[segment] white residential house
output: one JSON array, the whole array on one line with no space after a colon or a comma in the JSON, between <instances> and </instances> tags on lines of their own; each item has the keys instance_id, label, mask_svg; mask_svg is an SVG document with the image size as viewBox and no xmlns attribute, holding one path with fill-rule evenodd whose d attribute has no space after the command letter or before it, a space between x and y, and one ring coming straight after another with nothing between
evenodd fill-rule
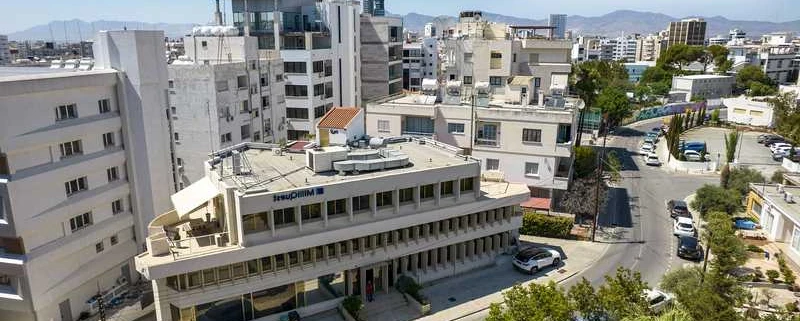
<instances>
[{"instance_id":1,"label":"white residential house","mask_svg":"<svg viewBox=\"0 0 800 321\"><path fill-rule=\"evenodd\" d=\"M214 319L223 314L226 320L277 320L294 310L302 318L321 312L336 309L345 296L360 295L367 307L394 308L387 301L365 302L366 284L371 281L375 292L387 299L397 281L402 275L424 283L494 264L498 256L509 251L522 223L522 212L517 205L528 198L529 191L524 185L501 182L485 182L480 179L481 166L478 160L458 153L457 148L430 140L405 138L377 143L368 149L350 149L340 146L309 148L258 143L244 143L216 152L206 164L207 177L171 197L176 208L159 216L149 224L148 251L136 258L136 269L152 282L155 293L156 319L160 321L196 321ZM408 304L399 297L399 308Z\"/></svg>"},{"instance_id":2,"label":"white residential house","mask_svg":"<svg viewBox=\"0 0 800 321\"><path fill-rule=\"evenodd\" d=\"M770 127L774 126L774 116L773 109L768 99L772 97L752 97L740 96L738 97L722 99L723 104L727 109L727 114L728 122L747 125L751 126Z\"/></svg>"},{"instance_id":3,"label":"white residential house","mask_svg":"<svg viewBox=\"0 0 800 321\"><path fill-rule=\"evenodd\" d=\"M364 116L364 112L363 108L355 107L334 107L321 119L317 125L316 136L317 142L322 146L348 146L355 142L364 138L365 133Z\"/></svg>"},{"instance_id":4,"label":"white residential house","mask_svg":"<svg viewBox=\"0 0 800 321\"><path fill-rule=\"evenodd\" d=\"M0 78L0 320L28 321L41 320L70 321L78 319L82 312L97 314L99 304L91 298L100 291L108 292L107 301L119 296L123 287L140 279L132 265L133 259L144 247L148 222L173 206L167 196L175 192L171 162L164 33L160 31L102 31L96 35L94 43L94 61L85 68L68 70L61 68L3 67Z\"/></svg>"},{"instance_id":5,"label":"white residential house","mask_svg":"<svg viewBox=\"0 0 800 321\"><path fill-rule=\"evenodd\" d=\"M771 246L776 247L790 260L795 264L800 264L800 204L798 198L800 194L800 187L778 184L774 185L762 184L750 184L746 213L757 218L768 241L772 242Z\"/></svg>"}]
</instances>

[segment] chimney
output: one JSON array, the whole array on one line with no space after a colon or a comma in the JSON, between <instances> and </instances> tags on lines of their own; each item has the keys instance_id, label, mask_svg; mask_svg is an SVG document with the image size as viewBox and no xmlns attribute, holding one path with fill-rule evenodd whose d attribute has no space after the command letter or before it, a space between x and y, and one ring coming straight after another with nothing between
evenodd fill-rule
<instances>
[{"instance_id":1,"label":"chimney","mask_svg":"<svg viewBox=\"0 0 800 321\"><path fill-rule=\"evenodd\" d=\"M216 0L216 10L214 14L214 20L216 24L216 25L221 26L223 25L223 21L222 14L220 10L220 1L218 0Z\"/></svg>"}]
</instances>

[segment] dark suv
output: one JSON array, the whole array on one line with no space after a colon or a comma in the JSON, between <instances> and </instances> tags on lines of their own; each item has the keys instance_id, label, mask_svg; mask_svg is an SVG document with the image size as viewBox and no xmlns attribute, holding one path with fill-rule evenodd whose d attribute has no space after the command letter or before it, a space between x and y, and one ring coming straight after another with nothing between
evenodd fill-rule
<instances>
[{"instance_id":1,"label":"dark suv","mask_svg":"<svg viewBox=\"0 0 800 321\"><path fill-rule=\"evenodd\" d=\"M702 247L699 243L698 239L694 237L688 236L680 236L678 240L677 256L686 259L698 261L702 259Z\"/></svg>"},{"instance_id":2,"label":"dark suv","mask_svg":"<svg viewBox=\"0 0 800 321\"><path fill-rule=\"evenodd\" d=\"M687 204L681 200L671 200L667 202L667 210L671 218L682 217L687 217L691 218L692 217L688 210Z\"/></svg>"},{"instance_id":3,"label":"dark suv","mask_svg":"<svg viewBox=\"0 0 800 321\"><path fill-rule=\"evenodd\" d=\"M770 137L763 140L762 144L767 147L774 143L778 143L787 142L785 138L778 136L772 136L774 137Z\"/></svg>"}]
</instances>

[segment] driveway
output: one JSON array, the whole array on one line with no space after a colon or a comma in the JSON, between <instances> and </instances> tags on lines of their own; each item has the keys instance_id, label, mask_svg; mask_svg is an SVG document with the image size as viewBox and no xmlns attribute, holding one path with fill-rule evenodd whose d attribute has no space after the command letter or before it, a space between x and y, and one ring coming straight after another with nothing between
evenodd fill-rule
<instances>
[{"instance_id":1,"label":"driveway","mask_svg":"<svg viewBox=\"0 0 800 321\"><path fill-rule=\"evenodd\" d=\"M781 168L781 162L772 160L770 150L757 142L757 136L764 132L747 131L742 133L736 154L737 164L758 170L768 179L777 169ZM706 141L708 153L712 156L712 160L716 162L718 154L724 163L726 150L724 138L732 129L705 127L686 132L681 136L688 141Z\"/></svg>"}]
</instances>

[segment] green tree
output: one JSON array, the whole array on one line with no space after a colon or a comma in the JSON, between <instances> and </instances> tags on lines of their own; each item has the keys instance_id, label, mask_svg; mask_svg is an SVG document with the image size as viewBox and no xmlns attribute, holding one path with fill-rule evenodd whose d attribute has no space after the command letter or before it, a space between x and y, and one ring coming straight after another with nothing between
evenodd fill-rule
<instances>
[{"instance_id":1,"label":"green tree","mask_svg":"<svg viewBox=\"0 0 800 321\"><path fill-rule=\"evenodd\" d=\"M710 120L714 123L718 123L720 119L720 110L718 109L714 109L711 114Z\"/></svg>"},{"instance_id":2,"label":"green tree","mask_svg":"<svg viewBox=\"0 0 800 321\"><path fill-rule=\"evenodd\" d=\"M607 87L602 90L596 101L596 105L601 109L602 113L606 116L607 124L611 127L618 125L626 118L631 116L633 112L631 108L630 103L625 92L615 87Z\"/></svg>"},{"instance_id":3,"label":"green tree","mask_svg":"<svg viewBox=\"0 0 800 321\"><path fill-rule=\"evenodd\" d=\"M779 91L773 86L758 82L752 82L749 86L749 90L748 95L751 96L768 96L776 94Z\"/></svg>"},{"instance_id":4,"label":"green tree","mask_svg":"<svg viewBox=\"0 0 800 321\"><path fill-rule=\"evenodd\" d=\"M775 113L775 125L777 132L787 138L791 141L796 143L800 143L800 107L797 103L797 96L792 93L783 93L774 98L770 99L769 102Z\"/></svg>"},{"instance_id":5,"label":"green tree","mask_svg":"<svg viewBox=\"0 0 800 321\"><path fill-rule=\"evenodd\" d=\"M627 70L624 65L618 62L611 62L605 61L593 60L573 65L570 77L571 88L582 98L588 108L595 106L595 101L603 90L609 87L622 88L626 88L630 86Z\"/></svg>"},{"instance_id":6,"label":"green tree","mask_svg":"<svg viewBox=\"0 0 800 321\"><path fill-rule=\"evenodd\" d=\"M601 302L593 286L584 277L579 282L571 287L568 291L568 297L573 310L580 314L585 321L606 321L606 311Z\"/></svg>"},{"instance_id":7,"label":"green tree","mask_svg":"<svg viewBox=\"0 0 800 321\"><path fill-rule=\"evenodd\" d=\"M505 308L495 303L491 304L489 315L486 321L570 321L573 314L570 303L565 294L553 281L547 284L530 283L528 287L524 287L520 285L515 285L509 290L503 293Z\"/></svg>"},{"instance_id":8,"label":"green tree","mask_svg":"<svg viewBox=\"0 0 800 321\"><path fill-rule=\"evenodd\" d=\"M778 184L783 183L784 179L783 180L783 176L786 172L786 171L782 169L779 169L775 171L771 177L770 180L771 183Z\"/></svg>"},{"instance_id":9,"label":"green tree","mask_svg":"<svg viewBox=\"0 0 800 321\"><path fill-rule=\"evenodd\" d=\"M597 291L601 303L611 320L620 320L627 317L633 317L648 313L649 304L643 294L645 289L649 288L645 282L641 280L641 276L639 272L619 267L614 276L605 275L605 282Z\"/></svg>"},{"instance_id":10,"label":"green tree","mask_svg":"<svg viewBox=\"0 0 800 321\"><path fill-rule=\"evenodd\" d=\"M736 168L731 170L728 176L728 180L724 186L729 189L732 189L736 191L741 195L747 195L750 183L765 183L766 181L765 177L759 171L748 168Z\"/></svg>"},{"instance_id":11,"label":"green tree","mask_svg":"<svg viewBox=\"0 0 800 321\"><path fill-rule=\"evenodd\" d=\"M724 74L729 70L732 65L728 59L729 51L726 47L719 45L710 45L705 50L705 56L702 60L704 64L704 72L705 74L707 64L712 63L716 66L715 71L720 74Z\"/></svg>"},{"instance_id":12,"label":"green tree","mask_svg":"<svg viewBox=\"0 0 800 321\"><path fill-rule=\"evenodd\" d=\"M736 75L736 86L741 90L747 89L751 89L752 83L759 83L765 85L772 85L771 80L767 77L763 71L760 66L748 65L739 70Z\"/></svg>"},{"instance_id":13,"label":"green tree","mask_svg":"<svg viewBox=\"0 0 800 321\"><path fill-rule=\"evenodd\" d=\"M659 58L657 64L671 67L677 65L680 74L682 73L683 67L688 65L693 62L702 60L705 55L704 47L698 46L691 46L683 44L676 44L669 47Z\"/></svg>"},{"instance_id":14,"label":"green tree","mask_svg":"<svg viewBox=\"0 0 800 321\"><path fill-rule=\"evenodd\" d=\"M741 239L735 234L735 230L731 222L729 214L725 212L714 211L708 213L706 219L707 223L703 237L706 241L711 251L715 256L710 262L713 271L721 276L729 276L732 271L747 261L746 247Z\"/></svg>"},{"instance_id":15,"label":"green tree","mask_svg":"<svg viewBox=\"0 0 800 321\"><path fill-rule=\"evenodd\" d=\"M735 190L729 189L725 189L719 186L707 184L696 191L695 198L690 204L691 208L699 212L703 218L710 212L723 212L732 215L740 208L742 196Z\"/></svg>"},{"instance_id":16,"label":"green tree","mask_svg":"<svg viewBox=\"0 0 800 321\"><path fill-rule=\"evenodd\" d=\"M620 172L622 169L622 165L621 161L616 152L612 150L606 154L604 166L605 171L609 172L612 176L615 181L619 179L621 175Z\"/></svg>"},{"instance_id":17,"label":"green tree","mask_svg":"<svg viewBox=\"0 0 800 321\"><path fill-rule=\"evenodd\" d=\"M739 132L733 131L728 133L728 135L724 137L726 152L726 160L729 164L734 161L736 154L736 150L739 139Z\"/></svg>"},{"instance_id":18,"label":"green tree","mask_svg":"<svg viewBox=\"0 0 800 321\"><path fill-rule=\"evenodd\" d=\"M574 180L567 191L563 195L560 204L566 212L578 215L584 218L593 217L596 212L597 188L600 188L599 193L599 208L602 208L607 200L608 188L606 184L597 184L596 179L590 177Z\"/></svg>"},{"instance_id":19,"label":"green tree","mask_svg":"<svg viewBox=\"0 0 800 321\"><path fill-rule=\"evenodd\" d=\"M574 164L575 174L576 178L585 178L590 176L597 168L598 155L593 147L589 146L579 146L575 148L575 159Z\"/></svg>"},{"instance_id":20,"label":"green tree","mask_svg":"<svg viewBox=\"0 0 800 321\"><path fill-rule=\"evenodd\" d=\"M720 171L720 186L725 189L727 189L728 188L728 184L730 180L730 172L731 174L730 164L724 164Z\"/></svg>"}]
</instances>

